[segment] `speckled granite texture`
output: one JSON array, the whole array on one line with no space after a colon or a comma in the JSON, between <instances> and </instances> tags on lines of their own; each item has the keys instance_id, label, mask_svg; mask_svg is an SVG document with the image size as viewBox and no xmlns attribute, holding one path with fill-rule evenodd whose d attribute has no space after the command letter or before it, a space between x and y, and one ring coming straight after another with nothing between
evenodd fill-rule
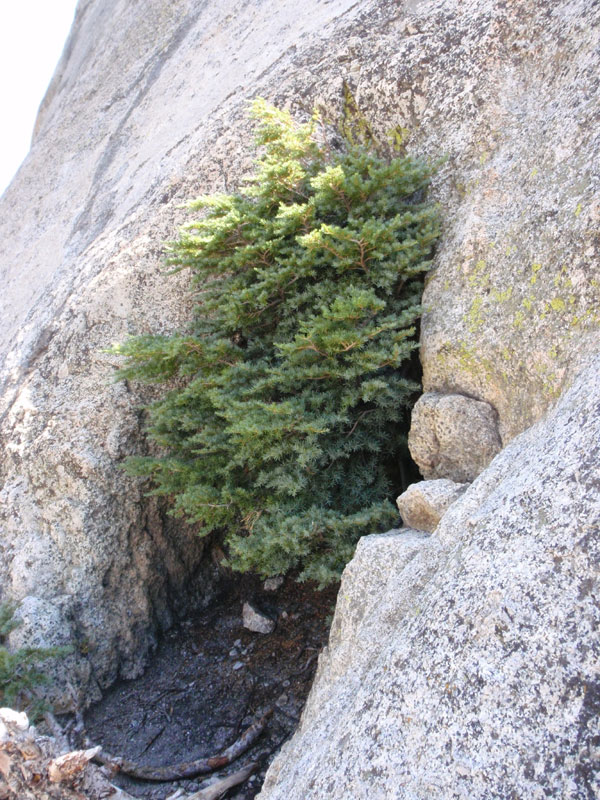
<instances>
[{"instance_id":1,"label":"speckled granite texture","mask_svg":"<svg viewBox=\"0 0 600 800\"><path fill-rule=\"evenodd\" d=\"M323 653L298 733L283 749L269 771L260 800L485 800L509 798L591 800L600 794L600 638L599 576L600 572L600 357L596 357L548 417L514 440L450 508L432 536L406 529L363 538L343 577L328 650Z\"/></svg>"}]
</instances>

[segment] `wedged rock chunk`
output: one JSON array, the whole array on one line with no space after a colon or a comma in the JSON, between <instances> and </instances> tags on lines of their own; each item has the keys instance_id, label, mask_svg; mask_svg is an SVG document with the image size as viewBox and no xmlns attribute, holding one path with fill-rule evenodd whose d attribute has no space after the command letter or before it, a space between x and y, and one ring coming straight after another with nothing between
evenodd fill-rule
<instances>
[{"instance_id":1,"label":"wedged rock chunk","mask_svg":"<svg viewBox=\"0 0 600 800\"><path fill-rule=\"evenodd\" d=\"M408 443L411 454L425 479L444 478L460 483L472 481L490 462L502 447L497 424L497 415L490 404L459 394L444 394L436 392L428 392L420 397L413 409Z\"/></svg>"},{"instance_id":2,"label":"wedged rock chunk","mask_svg":"<svg viewBox=\"0 0 600 800\"><path fill-rule=\"evenodd\" d=\"M419 482L408 487L406 491L397 498L397 505L404 524L406 527L429 532L434 532L440 520L449 508L461 495L466 489L468 484L457 483L447 479L439 479Z\"/></svg>"},{"instance_id":3,"label":"wedged rock chunk","mask_svg":"<svg viewBox=\"0 0 600 800\"><path fill-rule=\"evenodd\" d=\"M586 799L600 796L597 748L600 735L598 665L600 661L598 578L600 567L600 413L600 359L598 355L546 419L514 439L447 512L434 534L398 533L363 538L343 577L328 649L321 655L318 672L296 735L271 764L260 800L339 800L377 798L400 800L504 800L509 797Z\"/></svg>"},{"instance_id":4,"label":"wedged rock chunk","mask_svg":"<svg viewBox=\"0 0 600 800\"><path fill-rule=\"evenodd\" d=\"M276 624L274 620L250 603L246 601L243 606L243 624L245 628L253 632L265 634L269 634L274 631Z\"/></svg>"}]
</instances>

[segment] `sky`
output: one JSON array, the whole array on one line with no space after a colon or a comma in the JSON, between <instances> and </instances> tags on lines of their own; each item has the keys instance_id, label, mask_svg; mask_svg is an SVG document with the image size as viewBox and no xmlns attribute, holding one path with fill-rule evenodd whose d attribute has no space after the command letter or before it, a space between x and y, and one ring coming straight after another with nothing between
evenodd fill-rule
<instances>
[{"instance_id":1,"label":"sky","mask_svg":"<svg viewBox=\"0 0 600 800\"><path fill-rule=\"evenodd\" d=\"M0 0L0 196L9 183L28 152L36 114L59 59L73 19L77 0Z\"/></svg>"}]
</instances>

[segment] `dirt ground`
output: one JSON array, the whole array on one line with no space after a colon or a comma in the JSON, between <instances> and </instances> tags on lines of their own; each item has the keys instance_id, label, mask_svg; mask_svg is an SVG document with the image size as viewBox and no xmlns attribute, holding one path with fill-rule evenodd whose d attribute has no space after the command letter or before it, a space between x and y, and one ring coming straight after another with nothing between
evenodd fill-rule
<instances>
[{"instance_id":1,"label":"dirt ground","mask_svg":"<svg viewBox=\"0 0 600 800\"><path fill-rule=\"evenodd\" d=\"M276 592L266 592L258 579L245 578L230 582L224 595L211 608L172 629L165 637L145 674L140 678L115 685L84 717L89 740L102 745L107 753L146 765L165 766L216 755L231 744L247 726L272 706L274 711L266 729L253 746L229 767L216 773L220 776L233 772L255 759L261 764L246 784L230 791L227 797L237 800L249 800L259 793L267 767L282 744L295 730L316 669L318 653L326 643L338 586L319 592L312 585L298 584L290 577ZM147 783L120 775L113 781L136 797L162 800L180 788L188 792L196 791L209 776L168 783ZM242 601L250 599L278 623L273 633L267 635L248 631L242 625Z\"/></svg>"}]
</instances>

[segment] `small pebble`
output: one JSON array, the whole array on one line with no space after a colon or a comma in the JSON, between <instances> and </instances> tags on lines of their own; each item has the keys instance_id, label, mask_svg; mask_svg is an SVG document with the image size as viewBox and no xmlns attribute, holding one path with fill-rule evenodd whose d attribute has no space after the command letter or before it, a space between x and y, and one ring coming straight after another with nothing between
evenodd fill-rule
<instances>
[{"instance_id":1,"label":"small pebble","mask_svg":"<svg viewBox=\"0 0 600 800\"><path fill-rule=\"evenodd\" d=\"M289 680L284 680L282 684L282 685L284 688L288 688L291 684Z\"/></svg>"},{"instance_id":2,"label":"small pebble","mask_svg":"<svg viewBox=\"0 0 600 800\"><path fill-rule=\"evenodd\" d=\"M288 619L288 615L289 616L287 611L283 611L281 614L282 619Z\"/></svg>"},{"instance_id":3,"label":"small pebble","mask_svg":"<svg viewBox=\"0 0 600 800\"><path fill-rule=\"evenodd\" d=\"M284 578L281 576L266 579L263 585L264 591L273 592L278 590L282 586L284 582Z\"/></svg>"},{"instance_id":4,"label":"small pebble","mask_svg":"<svg viewBox=\"0 0 600 800\"><path fill-rule=\"evenodd\" d=\"M237 639L234 643L234 647L239 648L241 648L242 644L242 640L241 639Z\"/></svg>"},{"instance_id":5,"label":"small pebble","mask_svg":"<svg viewBox=\"0 0 600 800\"><path fill-rule=\"evenodd\" d=\"M244 667L244 662L240 661L237 661L233 666L233 670L237 670L236 671Z\"/></svg>"},{"instance_id":6,"label":"small pebble","mask_svg":"<svg viewBox=\"0 0 600 800\"><path fill-rule=\"evenodd\" d=\"M235 648L233 648L233 649L229 651L229 656L232 657L232 658L237 656L238 654L238 650Z\"/></svg>"},{"instance_id":7,"label":"small pebble","mask_svg":"<svg viewBox=\"0 0 600 800\"><path fill-rule=\"evenodd\" d=\"M243 603L242 615L244 628L256 633L260 633L265 635L270 634L274 631L276 624L268 615L247 601Z\"/></svg>"}]
</instances>

